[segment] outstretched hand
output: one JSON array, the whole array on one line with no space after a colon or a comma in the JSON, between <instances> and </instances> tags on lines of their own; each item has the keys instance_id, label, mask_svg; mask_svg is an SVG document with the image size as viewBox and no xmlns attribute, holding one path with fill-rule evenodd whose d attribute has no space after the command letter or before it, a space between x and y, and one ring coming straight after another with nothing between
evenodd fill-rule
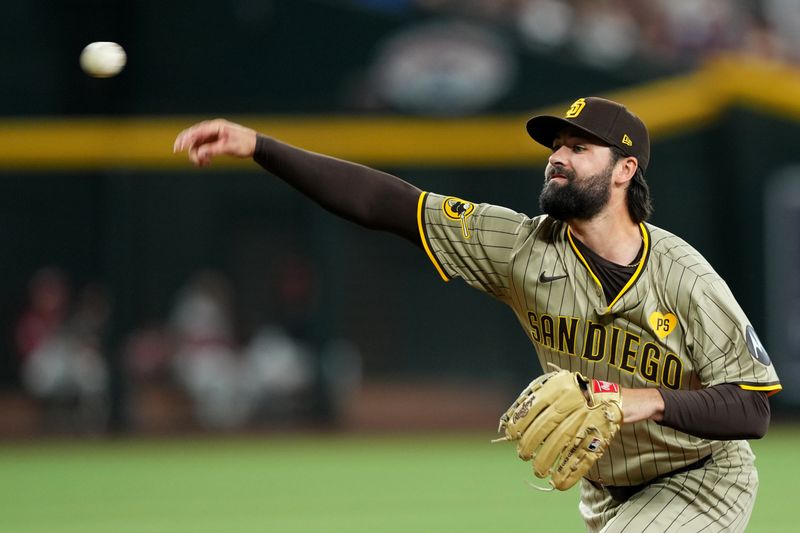
<instances>
[{"instance_id":1,"label":"outstretched hand","mask_svg":"<svg viewBox=\"0 0 800 533\"><path fill-rule=\"evenodd\" d=\"M187 150L189 158L195 165L200 167L208 165L215 156L224 155L241 158L248 158L253 156L256 144L256 131L222 119L216 119L198 123L182 131L176 138L173 149L175 153Z\"/></svg>"}]
</instances>

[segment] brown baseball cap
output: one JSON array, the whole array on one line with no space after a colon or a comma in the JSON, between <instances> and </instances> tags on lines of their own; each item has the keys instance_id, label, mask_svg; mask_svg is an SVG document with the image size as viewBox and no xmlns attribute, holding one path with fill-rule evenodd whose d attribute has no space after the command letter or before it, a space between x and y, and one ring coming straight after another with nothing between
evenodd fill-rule
<instances>
[{"instance_id":1,"label":"brown baseball cap","mask_svg":"<svg viewBox=\"0 0 800 533\"><path fill-rule=\"evenodd\" d=\"M548 148L552 148L554 139L563 128L570 126L586 132L619 149L628 156L636 157L640 168L645 172L648 165L650 156L650 145L648 132L643 122L623 105L613 101L597 97L585 97L577 100L570 106L563 117L551 115L541 115L531 118L527 123L527 131L534 140Z\"/></svg>"}]
</instances>

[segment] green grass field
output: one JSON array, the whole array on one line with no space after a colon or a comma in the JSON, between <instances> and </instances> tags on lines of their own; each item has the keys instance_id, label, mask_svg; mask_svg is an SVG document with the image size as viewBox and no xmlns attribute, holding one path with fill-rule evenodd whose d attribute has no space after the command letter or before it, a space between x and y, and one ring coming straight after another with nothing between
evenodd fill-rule
<instances>
[{"instance_id":1,"label":"green grass field","mask_svg":"<svg viewBox=\"0 0 800 533\"><path fill-rule=\"evenodd\" d=\"M529 466L515 459L511 444L489 445L490 435L395 436L269 436L229 439L147 441L39 442L0 445L0 530L4 533L69 533L340 532L480 532L501 531L564 532L584 530L577 514L577 489L562 493L544 493L528 488ZM762 441L753 442L761 475L761 489L749 532L798 530L791 499L798 477L795 449L800 438L800 427L778 426Z\"/></svg>"}]
</instances>

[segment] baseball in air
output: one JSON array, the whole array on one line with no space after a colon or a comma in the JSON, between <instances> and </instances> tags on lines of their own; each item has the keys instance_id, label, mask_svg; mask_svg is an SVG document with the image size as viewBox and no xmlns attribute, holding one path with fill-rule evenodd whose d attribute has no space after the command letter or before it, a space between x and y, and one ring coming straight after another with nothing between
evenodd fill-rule
<instances>
[{"instance_id":1,"label":"baseball in air","mask_svg":"<svg viewBox=\"0 0 800 533\"><path fill-rule=\"evenodd\" d=\"M88 44L81 53L80 58L80 64L85 73L93 77L100 78L107 78L115 76L124 68L127 58L125 51L120 45L114 42L100 41Z\"/></svg>"}]
</instances>

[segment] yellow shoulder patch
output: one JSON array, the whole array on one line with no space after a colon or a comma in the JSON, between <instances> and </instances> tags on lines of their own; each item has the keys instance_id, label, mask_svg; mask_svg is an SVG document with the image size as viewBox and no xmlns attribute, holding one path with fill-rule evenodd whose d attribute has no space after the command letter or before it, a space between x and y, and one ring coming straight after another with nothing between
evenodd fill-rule
<instances>
[{"instance_id":1,"label":"yellow shoulder patch","mask_svg":"<svg viewBox=\"0 0 800 533\"><path fill-rule=\"evenodd\" d=\"M467 223L467 218L472 215L475 209L475 204L456 197L448 197L443 200L442 209L446 217L452 220L460 221L462 228L462 233L465 239L470 239L471 235Z\"/></svg>"},{"instance_id":2,"label":"yellow shoulder patch","mask_svg":"<svg viewBox=\"0 0 800 533\"><path fill-rule=\"evenodd\" d=\"M460 220L471 215L475 208L474 204L456 197L448 197L443 200L442 207L444 214L449 218L453 220Z\"/></svg>"}]
</instances>

